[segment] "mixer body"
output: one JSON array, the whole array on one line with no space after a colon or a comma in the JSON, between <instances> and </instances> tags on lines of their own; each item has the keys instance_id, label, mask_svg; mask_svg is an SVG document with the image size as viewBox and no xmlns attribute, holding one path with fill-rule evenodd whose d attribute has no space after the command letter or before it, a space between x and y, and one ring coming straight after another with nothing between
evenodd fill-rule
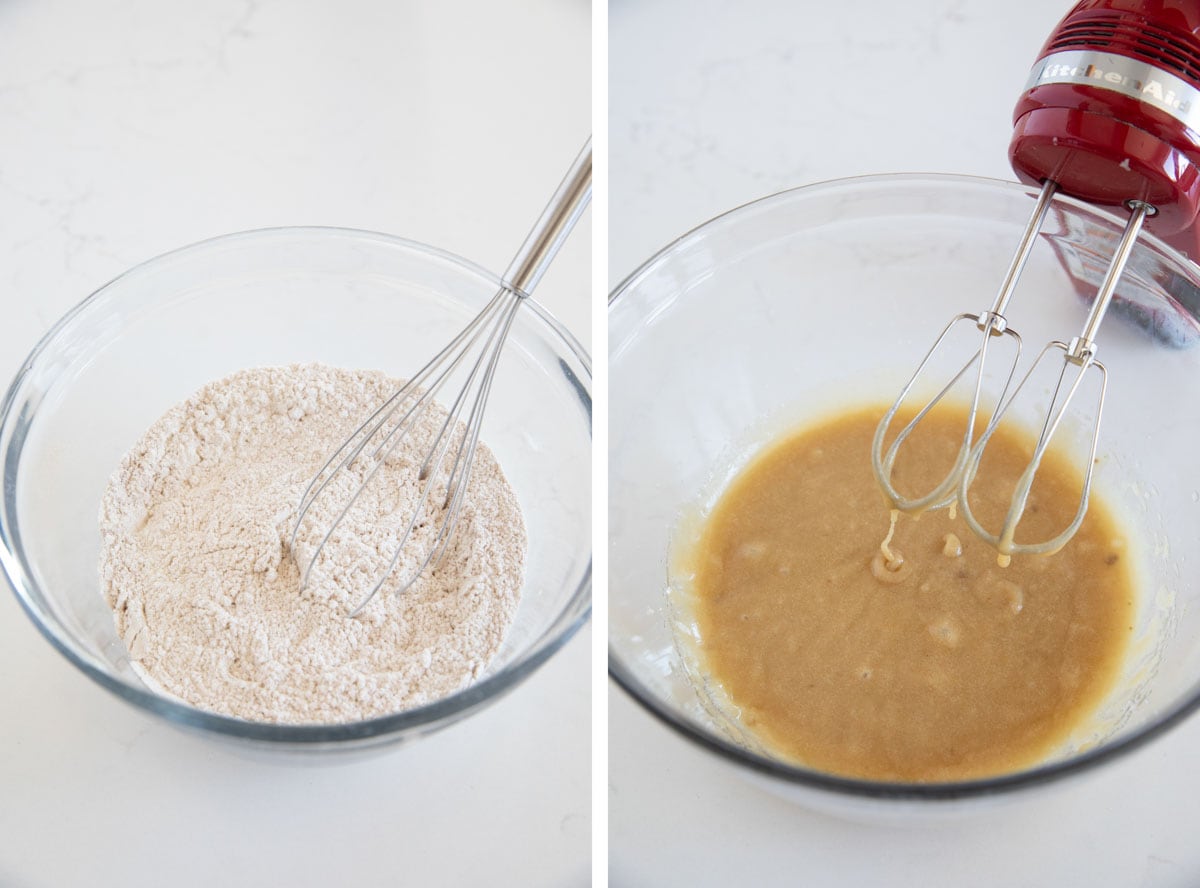
<instances>
[{"instance_id":1,"label":"mixer body","mask_svg":"<svg viewBox=\"0 0 1200 888\"><path fill-rule=\"evenodd\" d=\"M1045 42L1014 110L1014 131L1008 152L1014 170L1023 182L1038 185L1048 179L1056 181L1059 191L1098 205L1121 207L1140 200L1157 210L1145 226L1195 261L1200 260L1200 235L1196 224L1200 209L1200 0L1086 0L1073 7Z\"/></svg>"}]
</instances>

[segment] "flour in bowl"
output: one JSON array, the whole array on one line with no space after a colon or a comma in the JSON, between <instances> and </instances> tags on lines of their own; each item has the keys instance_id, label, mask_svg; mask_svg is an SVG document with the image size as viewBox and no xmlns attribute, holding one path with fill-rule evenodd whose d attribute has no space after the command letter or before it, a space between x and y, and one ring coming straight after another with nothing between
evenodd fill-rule
<instances>
[{"instance_id":1,"label":"flour in bowl","mask_svg":"<svg viewBox=\"0 0 1200 888\"><path fill-rule=\"evenodd\" d=\"M435 409L404 442L320 554L306 588L300 591L300 571L348 498L355 479L338 477L339 489L317 501L297 536L294 554L288 546L301 494L333 450L401 383L382 374L310 365L245 370L206 386L155 422L124 459L108 484L101 510L101 585L136 670L152 685L197 707L249 720L283 723L343 723L384 715L445 697L477 679L498 650L514 618L523 578L527 534L516 498L493 455L482 443L476 452L469 493L445 558L402 594L379 593L356 619L348 616L378 578L405 526L419 489L413 462L422 459L445 414Z\"/></svg>"}]
</instances>

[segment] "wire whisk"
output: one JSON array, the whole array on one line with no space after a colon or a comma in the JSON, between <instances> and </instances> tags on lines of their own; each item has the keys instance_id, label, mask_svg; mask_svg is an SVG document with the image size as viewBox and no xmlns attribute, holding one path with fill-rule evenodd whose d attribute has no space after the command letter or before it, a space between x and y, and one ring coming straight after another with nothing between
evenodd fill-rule
<instances>
[{"instance_id":1,"label":"wire whisk","mask_svg":"<svg viewBox=\"0 0 1200 888\"><path fill-rule=\"evenodd\" d=\"M403 528L387 563L370 590L349 615L356 617L391 579L398 594L406 590L442 558L452 540L466 497L485 411L502 349L520 306L537 285L588 204L591 194L591 142L590 137L505 272L502 287L480 313L453 339L340 444L309 483L301 499L288 546L295 554L297 536L319 499L341 492L350 477L348 498L301 567L301 589L306 588L318 559L344 520L394 452L432 419L436 430L415 471L419 490L413 510L399 522ZM460 369L467 375L439 421L437 396ZM392 578L406 551L415 544L419 528L424 542L414 557L405 560L405 573Z\"/></svg>"}]
</instances>

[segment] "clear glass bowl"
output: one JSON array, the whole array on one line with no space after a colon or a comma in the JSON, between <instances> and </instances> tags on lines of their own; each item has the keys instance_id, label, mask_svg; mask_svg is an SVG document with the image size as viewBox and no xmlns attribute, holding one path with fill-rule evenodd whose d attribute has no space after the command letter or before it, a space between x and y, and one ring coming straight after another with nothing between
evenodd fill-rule
<instances>
[{"instance_id":1,"label":"clear glass bowl","mask_svg":"<svg viewBox=\"0 0 1200 888\"><path fill-rule=\"evenodd\" d=\"M839 777L796 766L742 741L689 680L691 623L673 604L671 550L753 448L783 429L843 404L889 403L952 315L989 308L1034 204L1034 192L1016 184L959 176L876 176L831 182L769 196L713 220L664 249L615 289L610 305L610 673L638 702L679 733L802 802L843 812L934 808L929 803L1012 795L1095 769L1163 732L1200 703L1200 573L1194 566L1200 534L1200 470L1196 469L1195 441L1200 425L1200 351L1193 312L1200 289L1200 270L1150 236L1142 239L1097 342L1109 375L1096 485L1133 531L1141 596L1130 665L1092 727L1039 767L986 780L949 784L887 784ZM1068 199L1056 199L1007 316L1026 341L1026 362L1045 341L1076 336L1099 277L1125 221ZM1090 417L1085 409L1067 436L1074 444Z\"/></svg>"},{"instance_id":2,"label":"clear glass bowl","mask_svg":"<svg viewBox=\"0 0 1200 888\"><path fill-rule=\"evenodd\" d=\"M102 490L123 454L162 413L204 384L246 367L317 361L337 366L378 369L402 378L413 373L477 313L498 289L499 279L458 257L409 241L374 233L341 229L298 228L255 231L217 238L163 255L123 274L85 300L54 326L26 360L0 408L0 450L4 467L3 509L0 513L0 561L21 603L46 638L84 673L125 700L181 726L277 749L332 750L387 744L415 738L459 720L515 687L566 642L590 614L590 361L582 347L532 299L516 314L492 390L481 437L495 453L522 504L530 539L523 599L505 645L480 681L446 699L367 722L331 726L252 723L199 710L154 693L134 673L100 590L98 517Z\"/></svg>"}]
</instances>

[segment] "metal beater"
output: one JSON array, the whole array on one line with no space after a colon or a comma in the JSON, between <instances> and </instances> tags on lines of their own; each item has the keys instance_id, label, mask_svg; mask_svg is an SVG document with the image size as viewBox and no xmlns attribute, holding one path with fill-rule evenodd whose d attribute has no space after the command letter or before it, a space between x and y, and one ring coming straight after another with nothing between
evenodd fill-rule
<instances>
[{"instance_id":1,"label":"metal beater","mask_svg":"<svg viewBox=\"0 0 1200 888\"><path fill-rule=\"evenodd\" d=\"M993 307L977 316L962 314L951 321L879 424L873 441L872 464L879 483L896 510L915 512L957 504L971 530L997 548L1002 565L1015 553L1051 554L1066 545L1086 516L1108 370L1096 358L1096 335L1144 225L1194 257L1200 256L1197 221L1200 195L1200 2L1140 3L1133 0L1085 0L1070 11L1045 43L1015 110L1010 159L1019 179L1041 188L1031 217ZM1131 214L1079 335L1067 342L1055 340L1046 345L1009 396L1008 392L1019 357L1020 339L1003 315L1056 191L1098 204L1125 207ZM1090 449L1077 511L1065 530L1049 540L1019 543L1014 538L1042 460L1089 372L1098 382ZM1031 460L1019 478L1002 526L994 532L983 527L970 507L969 495L989 440L1019 397L1030 397L1028 382L1037 372L1056 368L1058 378L1047 405ZM910 434L974 366L977 375L960 449L949 473L929 491L904 497L896 488L893 477L897 453ZM949 383L924 405L885 450L888 430L931 358L942 349L948 332L961 321L974 322L982 336L979 346ZM980 435L975 436L990 342L1003 334L1013 337L1017 350L996 400L997 406Z\"/></svg>"},{"instance_id":2,"label":"metal beater","mask_svg":"<svg viewBox=\"0 0 1200 888\"><path fill-rule=\"evenodd\" d=\"M417 567L395 581L397 593L405 591L444 554L452 538L467 491L487 400L504 343L519 307L537 285L588 204L591 194L591 142L590 137L503 275L503 286L481 312L443 349L372 414L334 451L303 492L290 540L293 552L298 532L315 502L329 491L335 476L353 470L363 476L301 571L301 589L306 586L317 558L349 511L389 457L420 422L457 369L467 373L418 469L419 497L388 563L365 599L350 614L357 616L390 579L415 528L423 521L436 522L432 544L415 559ZM436 481L444 479L447 493L439 509L428 509ZM466 410L465 424L459 421Z\"/></svg>"},{"instance_id":3,"label":"metal beater","mask_svg":"<svg viewBox=\"0 0 1200 888\"><path fill-rule=\"evenodd\" d=\"M1015 373L1020 356L1022 341L1018 333L1010 327L1004 313L1015 291L1016 284L1034 244L1056 188L1049 181L1043 189L1003 282L991 308L976 315L966 313L955 316L942 331L875 430L872 451L873 469L893 507L906 512L917 512L945 507L954 501L970 455L976 420L983 395L985 362L993 339L1002 336L1011 337L1014 347L1002 388L994 400L1001 403ZM926 493L915 496L905 496L892 483L893 470L900 447L929 412L949 394L974 366L977 371L961 445L954 464L939 484ZM942 351L956 327L970 324L982 333L979 345L955 375L901 430L886 451L883 447L888 429L932 359Z\"/></svg>"}]
</instances>

